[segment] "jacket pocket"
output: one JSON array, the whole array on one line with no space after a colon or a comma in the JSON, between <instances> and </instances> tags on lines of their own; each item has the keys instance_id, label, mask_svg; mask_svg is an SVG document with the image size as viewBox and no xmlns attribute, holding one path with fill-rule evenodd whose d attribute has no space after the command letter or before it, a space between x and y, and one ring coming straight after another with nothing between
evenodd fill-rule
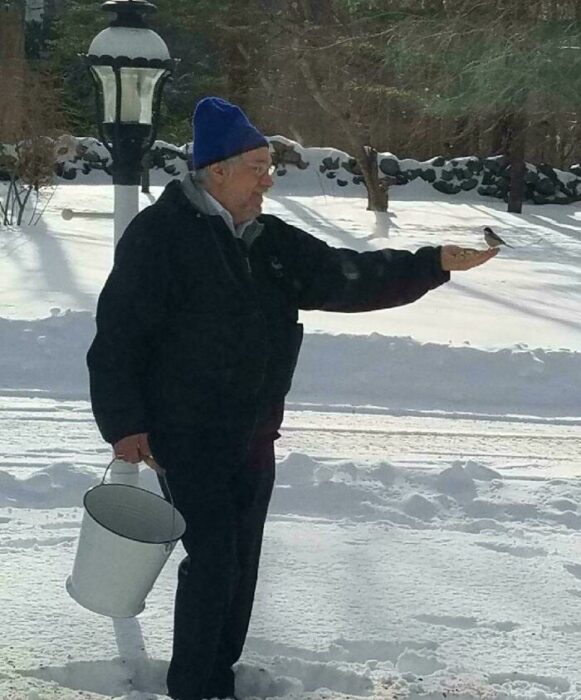
<instances>
[{"instance_id":1,"label":"jacket pocket","mask_svg":"<svg viewBox=\"0 0 581 700\"><path fill-rule=\"evenodd\" d=\"M261 394L261 405L268 406L282 401L290 389L294 372L296 367L303 337L303 324L281 324L271 336L271 342L264 385Z\"/></svg>"}]
</instances>

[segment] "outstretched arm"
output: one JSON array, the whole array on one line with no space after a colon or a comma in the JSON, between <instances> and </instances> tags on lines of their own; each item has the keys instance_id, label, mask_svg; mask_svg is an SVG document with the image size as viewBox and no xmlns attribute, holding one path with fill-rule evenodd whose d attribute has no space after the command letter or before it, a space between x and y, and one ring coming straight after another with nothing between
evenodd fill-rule
<instances>
[{"instance_id":1,"label":"outstretched arm","mask_svg":"<svg viewBox=\"0 0 581 700\"><path fill-rule=\"evenodd\" d=\"M292 264L293 287L297 295L299 308L344 312L360 312L398 306L410 303L449 280L451 271L467 270L483 263L495 255L494 251L477 251L456 246L424 247L413 253L406 250L385 249L376 251L358 252L348 249L331 247L322 241L299 229L286 225L281 241Z\"/></svg>"},{"instance_id":2,"label":"outstretched arm","mask_svg":"<svg viewBox=\"0 0 581 700\"><path fill-rule=\"evenodd\" d=\"M406 250L385 249L377 251L358 253L354 251L341 249L329 254L322 262L324 272L317 274L317 280L311 290L326 295L324 302L319 308L323 310L343 312L357 312L396 307L414 302L430 291L449 281L451 275L441 267L441 249L436 247L424 247L413 253ZM328 287L323 290L323 284L326 279Z\"/></svg>"}]
</instances>

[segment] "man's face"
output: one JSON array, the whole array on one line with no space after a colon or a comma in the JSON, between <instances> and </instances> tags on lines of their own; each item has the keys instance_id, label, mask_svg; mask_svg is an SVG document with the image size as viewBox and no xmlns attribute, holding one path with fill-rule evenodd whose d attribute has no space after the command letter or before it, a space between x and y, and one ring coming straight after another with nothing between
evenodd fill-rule
<instances>
[{"instance_id":1,"label":"man's face","mask_svg":"<svg viewBox=\"0 0 581 700\"><path fill-rule=\"evenodd\" d=\"M209 189L210 193L230 212L236 225L255 218L262 212L263 194L274 184L271 173L272 161L268 147L262 147L257 149L244 153L233 163L227 165L217 164L211 168L212 176L212 185Z\"/></svg>"}]
</instances>

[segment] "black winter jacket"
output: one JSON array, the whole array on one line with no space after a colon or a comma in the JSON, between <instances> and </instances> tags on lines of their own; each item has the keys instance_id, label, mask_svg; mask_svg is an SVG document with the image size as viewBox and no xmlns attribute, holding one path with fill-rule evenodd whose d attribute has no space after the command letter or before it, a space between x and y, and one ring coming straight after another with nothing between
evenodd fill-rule
<instances>
[{"instance_id":1,"label":"black winter jacket","mask_svg":"<svg viewBox=\"0 0 581 700\"><path fill-rule=\"evenodd\" d=\"M298 309L318 309L343 312L367 311L410 303L450 278L440 267L440 248L425 247L414 253L390 249L364 253L330 247L315 237L269 214L258 217L262 229L249 248L232 234L222 217L205 215L195 209L176 180L168 185L158 201L138 214L126 230L117 247L114 265L100 296L97 311L97 333L88 355L92 408L104 440L113 443L130 434L155 431L214 431L244 440L270 408L282 402L289 389L302 338L302 327L298 322Z\"/></svg>"}]
</instances>

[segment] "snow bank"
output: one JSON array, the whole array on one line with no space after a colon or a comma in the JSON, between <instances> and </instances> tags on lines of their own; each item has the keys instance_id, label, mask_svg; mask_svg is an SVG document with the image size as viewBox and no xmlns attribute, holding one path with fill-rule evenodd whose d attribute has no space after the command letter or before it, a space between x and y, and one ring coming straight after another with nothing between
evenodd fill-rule
<instances>
[{"instance_id":1,"label":"snow bank","mask_svg":"<svg viewBox=\"0 0 581 700\"><path fill-rule=\"evenodd\" d=\"M358 405L368 404L392 408L439 409L451 411L471 411L479 413L526 413L536 415L581 416L581 353L564 350L546 350L529 348L523 344L519 347L491 351L431 343L421 343L409 338L383 336L375 334L363 337L359 336L312 334L306 337L292 393L291 399L326 403Z\"/></svg>"},{"instance_id":2,"label":"snow bank","mask_svg":"<svg viewBox=\"0 0 581 700\"><path fill-rule=\"evenodd\" d=\"M454 346L420 342L404 337L307 334L289 401L330 405L373 406L395 409L462 411L481 413L506 413L555 416L581 416L581 353L564 350L531 349L523 345L515 348L486 351L467 346ZM35 391L86 398L88 394L88 377L84 358L95 331L93 314L87 312L60 312L53 308L53 316L34 321L0 319L0 343L4 349L0 362L0 391Z\"/></svg>"}]
</instances>

